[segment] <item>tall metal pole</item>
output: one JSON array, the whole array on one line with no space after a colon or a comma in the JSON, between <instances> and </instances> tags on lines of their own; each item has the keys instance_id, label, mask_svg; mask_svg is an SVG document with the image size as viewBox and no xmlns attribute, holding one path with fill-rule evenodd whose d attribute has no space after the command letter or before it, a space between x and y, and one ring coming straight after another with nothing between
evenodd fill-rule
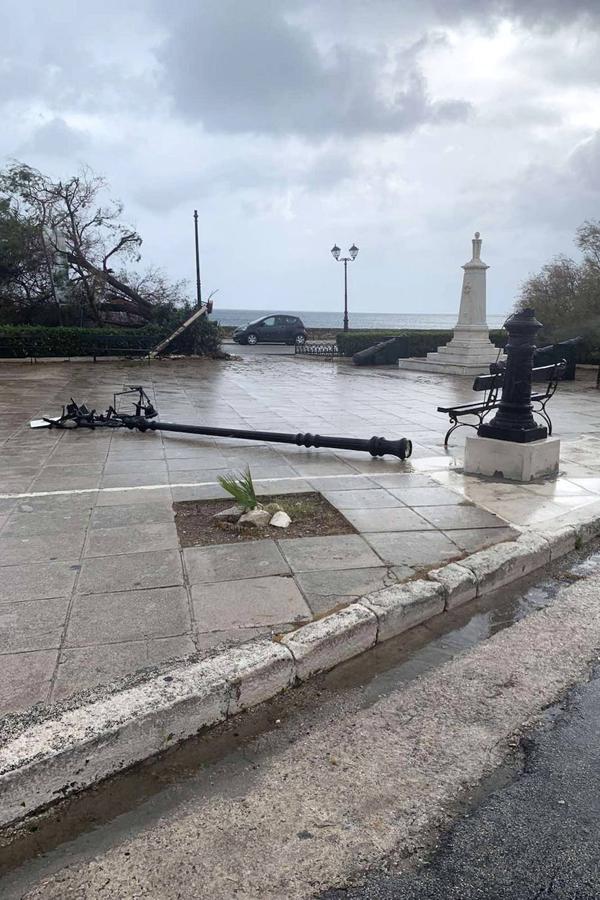
<instances>
[{"instance_id":1,"label":"tall metal pole","mask_svg":"<svg viewBox=\"0 0 600 900\"><path fill-rule=\"evenodd\" d=\"M197 303L199 307L201 304L201 290L200 271L199 254L198 231L198 214L197 210L194 210L195 247L196 275L196 283Z\"/></svg>"},{"instance_id":2,"label":"tall metal pole","mask_svg":"<svg viewBox=\"0 0 600 900\"><path fill-rule=\"evenodd\" d=\"M348 258L344 258L344 320L343 329L345 333L349 330L348 315L348 308L347 285L347 264Z\"/></svg>"}]
</instances>

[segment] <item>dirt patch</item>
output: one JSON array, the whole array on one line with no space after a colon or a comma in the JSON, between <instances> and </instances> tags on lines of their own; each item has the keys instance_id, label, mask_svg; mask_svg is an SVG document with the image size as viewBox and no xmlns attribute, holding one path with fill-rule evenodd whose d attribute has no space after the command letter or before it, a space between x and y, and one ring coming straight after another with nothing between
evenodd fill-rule
<instances>
[{"instance_id":1,"label":"dirt patch","mask_svg":"<svg viewBox=\"0 0 600 900\"><path fill-rule=\"evenodd\" d=\"M213 518L214 514L232 506L232 499L180 501L173 504L179 541L182 547L243 542L271 538L288 538L326 536L356 533L355 528L320 493L308 493L277 495L260 498L260 504L277 503L290 515L292 522L287 529L273 527L236 529L218 524Z\"/></svg>"}]
</instances>

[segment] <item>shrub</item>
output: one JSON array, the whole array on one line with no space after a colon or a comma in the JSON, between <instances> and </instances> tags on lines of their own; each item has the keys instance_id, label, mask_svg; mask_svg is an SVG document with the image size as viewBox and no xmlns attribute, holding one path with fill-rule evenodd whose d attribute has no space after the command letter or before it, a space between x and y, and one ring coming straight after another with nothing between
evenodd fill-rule
<instances>
[{"instance_id":1,"label":"shrub","mask_svg":"<svg viewBox=\"0 0 600 900\"><path fill-rule=\"evenodd\" d=\"M376 331L352 331L339 333L336 337L336 341L340 354L344 356L352 356L356 353L388 339L396 338L395 346L396 358L423 357L429 352L433 352L440 346L449 342L453 335L453 330L402 330ZM506 333L502 329L490 331L490 338L495 346L502 347L506 340Z\"/></svg>"},{"instance_id":2,"label":"shrub","mask_svg":"<svg viewBox=\"0 0 600 900\"><path fill-rule=\"evenodd\" d=\"M37 326L0 326L0 357L11 358L40 357L54 357L63 358L75 356L111 356L116 351L152 349L174 329L158 326L147 326L140 329L55 327ZM165 352L208 354L218 351L220 344L220 331L217 323L202 318L173 342Z\"/></svg>"}]
</instances>

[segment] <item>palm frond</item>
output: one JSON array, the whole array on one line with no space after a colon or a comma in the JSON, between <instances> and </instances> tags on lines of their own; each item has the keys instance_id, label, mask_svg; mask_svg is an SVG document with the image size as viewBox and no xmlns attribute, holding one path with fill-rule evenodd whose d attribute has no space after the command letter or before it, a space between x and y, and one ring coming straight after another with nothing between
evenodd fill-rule
<instances>
[{"instance_id":1,"label":"palm frond","mask_svg":"<svg viewBox=\"0 0 600 900\"><path fill-rule=\"evenodd\" d=\"M254 509L258 502L256 496L251 474L249 466L245 472L234 475L218 476L219 483L236 501L241 506L246 509Z\"/></svg>"}]
</instances>

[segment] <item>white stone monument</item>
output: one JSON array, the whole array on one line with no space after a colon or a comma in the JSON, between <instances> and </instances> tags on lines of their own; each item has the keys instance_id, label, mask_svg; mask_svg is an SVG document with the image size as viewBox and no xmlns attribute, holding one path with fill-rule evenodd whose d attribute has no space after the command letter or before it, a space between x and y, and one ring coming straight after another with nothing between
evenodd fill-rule
<instances>
[{"instance_id":1,"label":"white stone monument","mask_svg":"<svg viewBox=\"0 0 600 900\"><path fill-rule=\"evenodd\" d=\"M439 347L437 351L428 353L426 358L414 358L402 359L398 361L399 368L417 371L476 376L487 372L490 363L498 359L499 351L489 340L489 331L486 319L486 271L489 267L480 258L482 241L477 231L473 239L472 259L462 266L464 272L459 315L452 340L444 346Z\"/></svg>"}]
</instances>

